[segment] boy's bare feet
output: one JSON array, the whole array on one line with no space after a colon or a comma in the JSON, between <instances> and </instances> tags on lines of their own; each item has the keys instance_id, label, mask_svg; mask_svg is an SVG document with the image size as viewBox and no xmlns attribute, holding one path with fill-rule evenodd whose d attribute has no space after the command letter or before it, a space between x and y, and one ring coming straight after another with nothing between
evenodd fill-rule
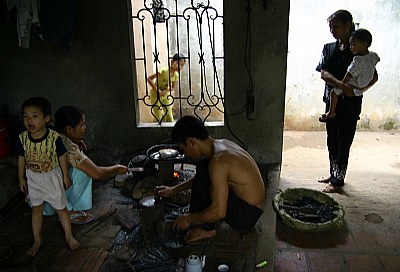
<instances>
[{"instance_id":1,"label":"boy's bare feet","mask_svg":"<svg viewBox=\"0 0 400 272\"><path fill-rule=\"evenodd\" d=\"M35 241L31 248L28 249L27 254L27 255L32 256L32 257L36 255L36 254L39 250L41 246L41 242L37 242Z\"/></svg>"},{"instance_id":2,"label":"boy's bare feet","mask_svg":"<svg viewBox=\"0 0 400 272\"><path fill-rule=\"evenodd\" d=\"M208 231L200 228L195 228L187 232L184 239L186 243L191 243L200 240L208 238L211 238L217 235L216 230L212 230Z\"/></svg>"},{"instance_id":3,"label":"boy's bare feet","mask_svg":"<svg viewBox=\"0 0 400 272\"><path fill-rule=\"evenodd\" d=\"M69 247L71 250L75 250L79 248L80 244L81 243L74 238L72 237L66 240L68 245L69 245Z\"/></svg>"}]
</instances>

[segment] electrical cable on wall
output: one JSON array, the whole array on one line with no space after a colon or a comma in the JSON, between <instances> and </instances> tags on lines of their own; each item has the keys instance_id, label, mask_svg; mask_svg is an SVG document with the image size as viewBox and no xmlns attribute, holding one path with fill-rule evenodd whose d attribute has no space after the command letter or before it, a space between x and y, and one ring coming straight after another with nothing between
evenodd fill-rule
<instances>
[{"instance_id":1,"label":"electrical cable on wall","mask_svg":"<svg viewBox=\"0 0 400 272\"><path fill-rule=\"evenodd\" d=\"M254 119L255 103L255 96L253 80L251 70L251 49L252 45L251 32L251 9L250 0L248 0L246 9L247 15L246 25L245 44L245 54L244 52L245 60L245 65L248 76L248 90L246 91L246 95L247 99L246 108L248 119ZM230 126L227 111L224 105L225 111L225 118L228 130L235 138L245 150L248 150L248 146L240 139L235 135ZM242 111L236 114L244 112Z\"/></svg>"},{"instance_id":2,"label":"electrical cable on wall","mask_svg":"<svg viewBox=\"0 0 400 272\"><path fill-rule=\"evenodd\" d=\"M221 100L224 109L223 114L224 112L224 117L227 128L230 133L238 142L241 147L246 150L248 149L247 145L234 133L230 125L229 121L229 117L227 116L231 115L227 113L227 110L224 101L224 99ZM209 32L209 38L212 49L211 51L213 55L213 59L215 60L215 51L212 40L210 30ZM216 80L218 87L219 93L220 91L220 95L222 98L222 93L220 83L218 77L219 76L216 76ZM216 65L214 60L213 63L214 73L217 73L217 70ZM247 109L244 109L244 110L240 112L243 112ZM200 39L199 39L200 41L202 40Z\"/></svg>"},{"instance_id":3,"label":"electrical cable on wall","mask_svg":"<svg viewBox=\"0 0 400 272\"><path fill-rule=\"evenodd\" d=\"M251 70L251 51L252 47L251 30L251 9L250 0L248 0L247 3L247 9L246 7L247 15L246 27L245 46L245 54L244 52L245 60L245 65L248 76L247 102L247 118L252 121L255 117L255 94L253 80Z\"/></svg>"}]
</instances>

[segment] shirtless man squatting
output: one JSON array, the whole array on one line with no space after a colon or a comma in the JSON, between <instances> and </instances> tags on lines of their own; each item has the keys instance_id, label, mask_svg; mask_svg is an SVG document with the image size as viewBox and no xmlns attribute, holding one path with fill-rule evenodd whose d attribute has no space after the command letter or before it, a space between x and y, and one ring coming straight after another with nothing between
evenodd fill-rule
<instances>
[{"instance_id":1,"label":"shirtless man squatting","mask_svg":"<svg viewBox=\"0 0 400 272\"><path fill-rule=\"evenodd\" d=\"M226 139L213 139L200 119L192 116L184 116L176 122L171 134L172 141L178 144L184 154L196 160L196 175L192 178L173 187L161 186L157 189L160 197L170 197L182 190L191 189L191 195L189 212L177 218L173 224L173 230L182 231L189 229L184 238L185 243L191 243L203 239L213 237L217 235L214 225L217 221L223 220L238 231L244 231L253 227L263 212L263 206L265 199L265 186L258 167L254 159L240 146Z\"/></svg>"}]
</instances>

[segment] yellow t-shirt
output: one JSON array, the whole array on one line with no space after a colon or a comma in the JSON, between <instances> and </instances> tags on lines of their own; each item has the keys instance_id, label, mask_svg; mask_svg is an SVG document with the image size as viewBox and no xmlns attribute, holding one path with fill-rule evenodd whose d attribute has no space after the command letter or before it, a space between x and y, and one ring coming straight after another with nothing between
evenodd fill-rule
<instances>
[{"instance_id":1,"label":"yellow t-shirt","mask_svg":"<svg viewBox=\"0 0 400 272\"><path fill-rule=\"evenodd\" d=\"M169 77L169 71L168 67L164 67L160 69L158 75L158 81L157 83L157 79L155 79L155 82L156 86L158 82L158 88L160 90L162 90L169 89L170 85L169 84L173 85L173 83L178 81L179 79L179 73L176 71L172 77L170 79L170 84L168 79Z\"/></svg>"},{"instance_id":2,"label":"yellow t-shirt","mask_svg":"<svg viewBox=\"0 0 400 272\"><path fill-rule=\"evenodd\" d=\"M31 138L28 131L22 132L19 136L20 144L24 150L18 153L24 156L26 164L26 168L32 170L32 171L41 173L48 172L60 166L59 165L58 157L65 153L65 147L62 143L61 139L58 133L50 129L47 129L46 134L40 139L34 140L36 139Z\"/></svg>"}]
</instances>

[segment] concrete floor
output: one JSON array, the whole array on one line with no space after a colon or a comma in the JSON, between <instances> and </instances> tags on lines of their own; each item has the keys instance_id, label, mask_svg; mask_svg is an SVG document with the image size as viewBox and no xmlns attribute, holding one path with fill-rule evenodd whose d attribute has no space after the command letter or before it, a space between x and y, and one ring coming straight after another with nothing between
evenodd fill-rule
<instances>
[{"instance_id":1,"label":"concrete floor","mask_svg":"<svg viewBox=\"0 0 400 272\"><path fill-rule=\"evenodd\" d=\"M32 243L31 216L31 211L27 204L23 202L23 196L18 193L11 210L0 220L0 271L14 272L29 271L91 271L95 272L122 271L131 271L127 263L136 252L141 252L142 241L130 238L123 233L133 233L140 221L140 212L132 204L131 194L123 190L113 187L113 179L103 182L94 182L93 189L93 209L89 212L95 216L95 221L85 225L72 225L74 235L81 243L81 247L76 251L70 251L67 247L63 237L63 231L56 216L45 217L43 224L43 246L35 257L31 258L26 255L26 251ZM171 252L176 259L184 257L194 253L207 255L206 264L203 271L215 271L219 264L224 263L230 266L229 271L254 271L255 264L267 259L270 264L261 271L272 271L275 248L275 229L276 215L270 204L272 199L275 194L279 178L279 165L273 165L260 167L269 187L264 213L254 229L248 232L239 234L224 223L217 228L219 235L205 243L194 245L187 245ZM14 184L18 184L15 166L11 166L9 173ZM125 238L118 238L122 233ZM153 237L160 237L154 233Z\"/></svg>"},{"instance_id":2,"label":"concrete floor","mask_svg":"<svg viewBox=\"0 0 400 272\"><path fill-rule=\"evenodd\" d=\"M263 170L268 179L267 196L264 213L257 225L258 241L255 242L252 235L238 239L226 238L229 233L224 232L225 241L216 241L214 249L227 248L225 243L234 242L235 246L228 246L231 250L215 250L215 259L210 258L205 271L215 271L215 265L229 260L226 254L239 260L243 257L243 252L255 251L255 258L250 258L256 263L266 260L268 265L257 271L299 271L303 272L330 271L399 271L400 263L400 250L399 203L400 187L398 183L400 179L400 139L399 134L376 132L357 132L352 148L346 182L342 192L330 195L344 207L346 224L339 232L307 233L295 231L284 225L272 209L272 200L278 189L300 187L320 190L324 186L315 181L328 174L328 162L325 141L325 132L299 132L285 131L284 136L283 166L270 166L267 171ZM128 250L124 256L113 256L112 242L121 229L123 219L132 213L132 207L125 205L116 205L117 201L126 200L117 193L110 182L95 185L95 201L92 213L99 219L103 218L95 228L91 225L73 225L74 234L80 237L82 245L78 251L72 252L68 250L62 237L62 229L58 225L56 217L47 218L44 223L44 247L34 259L27 258L25 252L32 240L29 214L19 212L10 217L7 224L0 224L0 242L13 248L13 259L0 262L0 271L109 271L104 265L107 259L116 257L120 259L129 258ZM251 262L247 262L247 270L237 270L233 264L230 271L252 271ZM5 262L9 262L12 268L5 270ZM111 271L125 271L122 268ZM85 266L85 270L76 268Z\"/></svg>"},{"instance_id":3,"label":"concrete floor","mask_svg":"<svg viewBox=\"0 0 400 272\"><path fill-rule=\"evenodd\" d=\"M304 272L331 271L400 271L400 212L399 208L400 200L400 140L399 133L377 132L357 132L351 150L345 185L340 193L328 194L344 207L346 224L340 231L319 233L307 233L295 231L284 225L280 219L277 220L276 237L275 262L274 271L283 271L287 272L298 271ZM325 132L303 132L285 131L284 136L284 143L283 160L279 187L282 191L288 188L300 187L321 190L324 185L316 182L322 177L326 177L328 173L328 161Z\"/></svg>"}]
</instances>

